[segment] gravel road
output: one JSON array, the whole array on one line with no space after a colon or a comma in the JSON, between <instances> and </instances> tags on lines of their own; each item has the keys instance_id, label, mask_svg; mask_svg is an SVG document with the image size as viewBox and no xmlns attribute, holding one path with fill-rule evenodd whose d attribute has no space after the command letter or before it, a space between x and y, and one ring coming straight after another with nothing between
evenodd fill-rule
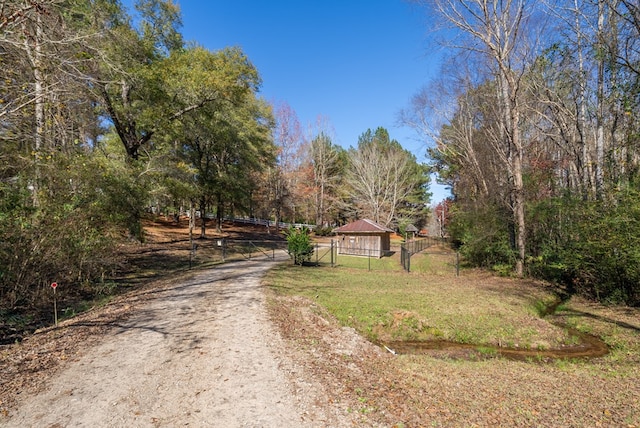
<instances>
[{"instance_id":1,"label":"gravel road","mask_svg":"<svg viewBox=\"0 0 640 428\"><path fill-rule=\"evenodd\" d=\"M259 287L261 275L275 262L266 260L254 260L226 264L199 273L190 279L149 292L144 305L131 317L118 323L101 342L74 361L68 361L41 393L21 398L18 408L5 423L7 427L93 427L100 426L121 427L196 426L234 427L347 426L351 424L346 414L343 421L339 412L327 416L324 392L305 380L303 371L288 357L282 340L268 321L263 293ZM287 254L277 256L282 260Z\"/></svg>"}]
</instances>

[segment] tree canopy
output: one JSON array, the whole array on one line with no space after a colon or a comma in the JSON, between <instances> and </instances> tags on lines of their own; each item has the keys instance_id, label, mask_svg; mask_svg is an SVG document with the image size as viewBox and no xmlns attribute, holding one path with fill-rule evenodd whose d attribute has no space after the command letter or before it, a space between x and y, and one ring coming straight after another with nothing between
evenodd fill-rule
<instances>
[{"instance_id":1,"label":"tree canopy","mask_svg":"<svg viewBox=\"0 0 640 428\"><path fill-rule=\"evenodd\" d=\"M180 210L199 202L200 207L229 204L248 205L247 195L255 184L250 173L273 165L275 158L272 136L273 119L271 107L257 95L261 82L258 72L241 50L233 47L214 52L193 44L186 45L180 33L181 19L178 7L169 0L143 0L136 2L137 16L134 21L116 0L74 1L43 0L36 2L4 2L0 10L2 75L0 94L0 313L39 307L43 286L54 280L76 284L70 293L93 293L104 288L100 285L106 274L118 268L117 245L126 238L144 239L140 218L149 206Z\"/></svg>"},{"instance_id":2,"label":"tree canopy","mask_svg":"<svg viewBox=\"0 0 640 428\"><path fill-rule=\"evenodd\" d=\"M30 313L42 308L45 286L53 280L74 285L66 292L80 296L92 296L108 288L103 281L119 269L118 245L127 240L144 241L143 219L147 211L175 215L191 213L215 214L218 230L225 215L245 215L318 224L317 233L368 213L364 195L356 186L354 169L365 152L365 143L350 152L334 144L330 125L321 119L305 134L294 110L285 103L270 104L259 96L261 81L259 72L240 48L230 47L214 51L182 38L180 9L172 0L137 0L130 12L118 0L40 0L29 2L2 2L0 9L0 63L3 73L0 85L0 315ZM387 225L396 224L403 217L425 217L426 183L423 167L381 128L376 135L387 140L371 143L372 153L391 157L393 168L385 168L381 157L375 166L386 179L379 191L388 193L375 215ZM206 216L202 217L200 235L206 236Z\"/></svg>"},{"instance_id":3,"label":"tree canopy","mask_svg":"<svg viewBox=\"0 0 640 428\"><path fill-rule=\"evenodd\" d=\"M636 304L640 303L637 250L628 241L638 239L635 216L638 192L640 112L640 64L638 8L633 2L602 0L570 0L551 3L516 0L493 3L478 1L439 0L424 3L427 11L451 24L449 45L455 48L438 81L414 97L411 109L403 113L403 118L435 142L428 151L441 180L452 186L455 202L451 208L449 232L469 262L507 272L513 268L518 275L531 275L564 283L570 290L598 299Z\"/></svg>"}]
</instances>

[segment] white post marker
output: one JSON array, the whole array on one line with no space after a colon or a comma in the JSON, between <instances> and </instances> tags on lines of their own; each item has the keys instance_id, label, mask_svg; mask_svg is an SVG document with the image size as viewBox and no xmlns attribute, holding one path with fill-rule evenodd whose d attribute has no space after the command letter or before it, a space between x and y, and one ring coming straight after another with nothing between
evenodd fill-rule
<instances>
[{"instance_id":1,"label":"white post marker","mask_svg":"<svg viewBox=\"0 0 640 428\"><path fill-rule=\"evenodd\" d=\"M52 282L51 285L54 295L54 319L56 328L58 326L57 311L56 292L57 284L58 286L57 282Z\"/></svg>"}]
</instances>

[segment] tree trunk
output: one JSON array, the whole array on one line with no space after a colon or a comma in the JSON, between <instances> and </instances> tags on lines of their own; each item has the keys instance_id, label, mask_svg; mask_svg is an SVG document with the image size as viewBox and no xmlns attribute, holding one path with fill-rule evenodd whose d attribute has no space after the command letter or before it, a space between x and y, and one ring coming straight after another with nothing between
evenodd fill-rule
<instances>
[{"instance_id":1,"label":"tree trunk","mask_svg":"<svg viewBox=\"0 0 640 428\"><path fill-rule=\"evenodd\" d=\"M216 224L216 229L217 233L221 233L222 231L222 224L224 217L223 201L220 193L217 194L217 198L216 219L217 219Z\"/></svg>"},{"instance_id":2,"label":"tree trunk","mask_svg":"<svg viewBox=\"0 0 640 428\"><path fill-rule=\"evenodd\" d=\"M193 247L193 230L195 227L195 209L193 200L190 201L189 216L189 235L190 249L194 248Z\"/></svg>"},{"instance_id":3,"label":"tree trunk","mask_svg":"<svg viewBox=\"0 0 640 428\"><path fill-rule=\"evenodd\" d=\"M597 86L596 133L596 151L595 176L596 198L600 200L603 198L604 177L603 171L604 159L604 73L605 62L604 53L605 48L604 37L604 7L603 0L598 0L598 39L597 43L599 54L597 70Z\"/></svg>"},{"instance_id":4,"label":"tree trunk","mask_svg":"<svg viewBox=\"0 0 640 428\"><path fill-rule=\"evenodd\" d=\"M513 158L514 182L513 194L514 206L514 217L516 229L516 242L517 256L515 270L516 275L522 277L524 274L524 264L526 252L526 234L525 205L524 190L522 174L522 155L519 151Z\"/></svg>"},{"instance_id":5,"label":"tree trunk","mask_svg":"<svg viewBox=\"0 0 640 428\"><path fill-rule=\"evenodd\" d=\"M524 208L525 204L524 189L522 171L523 149L520 137L519 122L520 115L517 91L517 83L514 79L513 73L503 61L500 56L496 55L499 67L500 100L503 109L502 120L506 129L504 133L505 143L508 148L508 166L511 184L510 195L512 206L515 229L515 247L517 254L515 268L516 275L523 276L526 251L526 222Z\"/></svg>"},{"instance_id":6,"label":"tree trunk","mask_svg":"<svg viewBox=\"0 0 640 428\"><path fill-rule=\"evenodd\" d=\"M577 41L578 67L579 91L577 99L577 121L576 126L580 140L581 154L581 158L578 162L578 170L581 175L582 193L585 200L592 191L591 186L591 176L589 147L585 133L587 120L586 101L585 102L587 88L582 39L583 39L582 31L580 23L580 9L578 4L578 0L574 0L575 24L575 29Z\"/></svg>"},{"instance_id":7,"label":"tree trunk","mask_svg":"<svg viewBox=\"0 0 640 428\"><path fill-rule=\"evenodd\" d=\"M200 238L205 238L206 236L206 201L204 196L202 196L200 202L200 209L201 229Z\"/></svg>"},{"instance_id":8,"label":"tree trunk","mask_svg":"<svg viewBox=\"0 0 640 428\"><path fill-rule=\"evenodd\" d=\"M34 85L34 115L35 127L33 137L34 171L34 176L32 193L33 203L35 207L39 206L39 200L38 196L41 177L40 169L41 151L43 149L45 125L45 97L43 65L42 41L44 36L41 12L36 7L35 14L35 36L33 39L33 46L30 45L28 36L24 38L24 48L33 69ZM24 22L22 32L27 35L31 32Z\"/></svg>"}]
</instances>

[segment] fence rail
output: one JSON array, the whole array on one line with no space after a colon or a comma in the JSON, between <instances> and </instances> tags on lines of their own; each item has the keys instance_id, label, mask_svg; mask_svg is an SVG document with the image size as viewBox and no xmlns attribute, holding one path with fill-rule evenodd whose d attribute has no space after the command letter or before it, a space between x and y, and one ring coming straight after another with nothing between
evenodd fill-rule
<instances>
[{"instance_id":1,"label":"fence rail","mask_svg":"<svg viewBox=\"0 0 640 428\"><path fill-rule=\"evenodd\" d=\"M274 227L278 224L278 228L285 229L292 227L299 229L305 227L312 230L318 227L314 224L282 222L276 222L272 220L258 218L246 216L241 217L229 216L223 217L223 221L226 221L238 223L255 225L259 225L267 227ZM208 213L203 216L208 220L212 220L218 218L214 215L216 214ZM195 210L195 218L201 218L202 216L200 210ZM155 208L151 206L151 212L156 212ZM184 213L188 218L190 215L189 211Z\"/></svg>"},{"instance_id":2,"label":"fence rail","mask_svg":"<svg viewBox=\"0 0 640 428\"><path fill-rule=\"evenodd\" d=\"M225 217L223 221L229 221L237 223L257 225L261 225L267 227L274 227L278 224L278 228L285 229L292 227L297 229L301 229L305 227L312 230L316 228L316 225L301 223L276 222L272 220L261 219L248 217Z\"/></svg>"},{"instance_id":3,"label":"fence rail","mask_svg":"<svg viewBox=\"0 0 640 428\"><path fill-rule=\"evenodd\" d=\"M414 240L401 244L401 263L405 271L410 272L411 256L424 250L435 245L442 244L445 242L442 238L426 237L426 238Z\"/></svg>"},{"instance_id":4,"label":"fence rail","mask_svg":"<svg viewBox=\"0 0 640 428\"><path fill-rule=\"evenodd\" d=\"M189 268L194 265L239 260L269 259L275 260L278 252L287 252L287 241L235 240L224 238L215 239L194 240L189 251Z\"/></svg>"}]
</instances>

